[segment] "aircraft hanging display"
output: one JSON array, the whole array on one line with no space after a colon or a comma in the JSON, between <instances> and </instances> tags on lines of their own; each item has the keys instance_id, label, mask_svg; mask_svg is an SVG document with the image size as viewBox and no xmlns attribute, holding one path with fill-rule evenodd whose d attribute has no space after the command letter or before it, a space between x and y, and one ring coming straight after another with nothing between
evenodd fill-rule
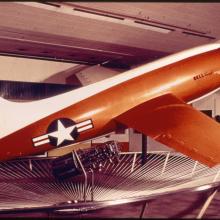
<instances>
[{"instance_id":1,"label":"aircraft hanging display","mask_svg":"<svg viewBox=\"0 0 220 220\"><path fill-rule=\"evenodd\" d=\"M220 86L220 43L217 43L196 47L158 60L130 70L118 75L90 85L46 99L31 102L19 103L13 102L0 98L0 150L0 160L6 160L22 156L32 155L94 138L114 131L121 124L134 129L198 161L211 167L220 162L220 124L195 109L189 104L196 100L216 91Z\"/></svg>"}]
</instances>

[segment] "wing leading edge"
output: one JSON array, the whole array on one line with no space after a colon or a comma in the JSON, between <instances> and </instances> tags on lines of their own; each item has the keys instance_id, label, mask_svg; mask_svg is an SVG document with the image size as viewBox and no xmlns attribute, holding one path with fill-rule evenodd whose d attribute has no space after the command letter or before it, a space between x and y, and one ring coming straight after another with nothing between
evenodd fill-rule
<instances>
[{"instance_id":1,"label":"wing leading edge","mask_svg":"<svg viewBox=\"0 0 220 220\"><path fill-rule=\"evenodd\" d=\"M211 167L219 163L220 163L220 124L219 124L204 114L198 111L171 94L167 94L144 103L118 116L115 120L120 123L124 124L129 127L131 127L142 133L151 137L157 141L170 147L198 161Z\"/></svg>"}]
</instances>

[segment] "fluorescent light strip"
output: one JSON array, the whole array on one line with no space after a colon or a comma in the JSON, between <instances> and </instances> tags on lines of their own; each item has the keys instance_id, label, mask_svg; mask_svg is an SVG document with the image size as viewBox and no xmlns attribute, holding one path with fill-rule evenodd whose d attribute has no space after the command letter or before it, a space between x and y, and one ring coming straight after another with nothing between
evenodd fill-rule
<instances>
[{"instance_id":1,"label":"fluorescent light strip","mask_svg":"<svg viewBox=\"0 0 220 220\"><path fill-rule=\"evenodd\" d=\"M161 26L153 24L152 24L145 22L138 21L134 21L135 23L144 25L156 28L161 30L162 28L162 30L175 31L175 29Z\"/></svg>"},{"instance_id":2,"label":"fluorescent light strip","mask_svg":"<svg viewBox=\"0 0 220 220\"><path fill-rule=\"evenodd\" d=\"M84 12L85 14L84 18L85 17L92 18L100 20L108 21L116 23L121 23L119 24L136 27L143 29L154 31L162 33L168 33L175 30L175 29L168 28L157 26L158 25L149 24L139 21L134 21L133 19L129 19L121 17L105 14L91 11L77 8L74 8L73 10L78 12L83 14ZM81 16L80 14L77 15Z\"/></svg>"},{"instance_id":3,"label":"fluorescent light strip","mask_svg":"<svg viewBox=\"0 0 220 220\"><path fill-rule=\"evenodd\" d=\"M59 8L60 7L62 7L60 5L48 2L38 2L38 3L47 5Z\"/></svg>"},{"instance_id":4,"label":"fluorescent light strip","mask_svg":"<svg viewBox=\"0 0 220 220\"><path fill-rule=\"evenodd\" d=\"M166 34L172 32L170 31L174 31L174 29L162 28L162 27L146 24L148 23L134 21L129 19L125 19L124 22L125 25L131 26L143 29L157 32Z\"/></svg>"},{"instance_id":5,"label":"fluorescent light strip","mask_svg":"<svg viewBox=\"0 0 220 220\"><path fill-rule=\"evenodd\" d=\"M182 33L189 35L200 37L210 39L217 39L214 37L201 34L199 34L191 32L183 31Z\"/></svg>"},{"instance_id":6,"label":"fluorescent light strip","mask_svg":"<svg viewBox=\"0 0 220 220\"><path fill-rule=\"evenodd\" d=\"M100 16L107 17L120 20L124 20L124 18L122 17L111 15L98 12L91 11L83 9L75 8L72 10L76 11L85 12L83 13L88 13Z\"/></svg>"},{"instance_id":7,"label":"fluorescent light strip","mask_svg":"<svg viewBox=\"0 0 220 220\"><path fill-rule=\"evenodd\" d=\"M165 28L166 24L160 24L165 26L163 26L157 25L156 22L150 23L147 20L146 22L141 20L133 20L136 18L127 18L115 15L113 15L109 13L100 12L79 8L77 7L75 8L68 6L60 4L55 4L52 2L44 2L46 3L38 2L15 2L19 4L28 5L34 7L41 8L62 13L79 16L82 17L111 22L129 26L136 27L142 29L153 31L166 34L172 31L175 31L175 29L190 30L188 31L183 31L182 33L190 35L192 35L209 39L216 39L215 37L203 35L205 32L187 29L185 28L172 25L168 25L170 26Z\"/></svg>"},{"instance_id":8,"label":"fluorescent light strip","mask_svg":"<svg viewBox=\"0 0 220 220\"><path fill-rule=\"evenodd\" d=\"M81 12L86 14L93 14L99 16L98 20L100 17L116 19L117 20L124 20L128 17L126 15L126 18L116 14L114 14L110 12L102 12L91 9L79 8L79 6L78 5L74 6L74 5L69 6L68 4L62 4L62 2L58 4L57 5L57 1L55 5L53 2L15 2L18 4L28 5L34 7L41 8L62 13L68 14L72 14L73 10ZM151 26L159 26L159 28L163 29L167 29L173 31L177 29L185 30L187 32L191 32L196 34L200 34L202 35L207 33L205 32L182 27L169 24L164 24L160 22L154 21L145 21L144 19L140 19L140 20L141 21L137 20L133 22L141 24L142 22L144 26L145 25L146 25L144 22L150 22L152 23L147 23L147 25ZM137 18L129 16L131 20L133 20L137 19ZM161 30L153 30L156 31L162 32ZM85 17L89 17L87 16L82 16ZM212 37L209 38L212 39Z\"/></svg>"},{"instance_id":9,"label":"fluorescent light strip","mask_svg":"<svg viewBox=\"0 0 220 220\"><path fill-rule=\"evenodd\" d=\"M76 9L78 10L73 10L74 13L72 14L79 16L87 18L99 20L106 21L113 23L129 26L138 28L147 30L154 31L167 34L168 33L172 31L174 30L172 29L173 30L166 28L158 27L151 25L146 24L141 22L136 22L132 19L120 19L115 17L102 14L102 15L95 13L87 11L80 10Z\"/></svg>"},{"instance_id":10,"label":"fluorescent light strip","mask_svg":"<svg viewBox=\"0 0 220 220\"><path fill-rule=\"evenodd\" d=\"M157 27L151 25L141 24L141 22L137 23L134 19L126 19L122 17L105 14L94 12L89 11L77 8L73 8L61 5L62 6L58 8L56 7L51 7L50 5L37 3L35 2L22 2L18 4L20 4L32 6L39 8L43 8L48 10L55 11L62 13L83 17L90 19L100 20L123 25L134 27L146 30L153 31L166 34L170 32L171 32L171 30Z\"/></svg>"}]
</instances>

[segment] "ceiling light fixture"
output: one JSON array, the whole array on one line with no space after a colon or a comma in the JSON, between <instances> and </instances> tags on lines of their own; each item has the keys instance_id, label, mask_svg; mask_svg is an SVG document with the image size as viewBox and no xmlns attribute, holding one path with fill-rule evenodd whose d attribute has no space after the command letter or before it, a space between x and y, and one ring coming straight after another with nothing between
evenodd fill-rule
<instances>
[{"instance_id":1,"label":"ceiling light fixture","mask_svg":"<svg viewBox=\"0 0 220 220\"><path fill-rule=\"evenodd\" d=\"M138 28L147 30L151 31L155 31L157 32L166 34L170 32L176 30L174 29L168 28L157 25L155 25L143 22L136 20L125 18L117 16L113 16L108 14L101 13L97 13L87 10L75 8L73 9L74 15L99 20L106 21L118 24L125 25Z\"/></svg>"},{"instance_id":2,"label":"ceiling light fixture","mask_svg":"<svg viewBox=\"0 0 220 220\"><path fill-rule=\"evenodd\" d=\"M176 30L167 27L151 24L148 23L150 22L144 22L140 20L129 18L127 18L120 16L113 15L109 13L103 13L85 9L83 9L75 7L74 8L66 5L51 5L51 3L43 4L42 4L38 2L19 2L19 4L21 4L30 6L49 10L67 14L74 15L87 18L89 19L93 19L103 21L105 21L118 24L123 25L134 27L142 29L161 33L165 34L170 33L170 32Z\"/></svg>"}]
</instances>

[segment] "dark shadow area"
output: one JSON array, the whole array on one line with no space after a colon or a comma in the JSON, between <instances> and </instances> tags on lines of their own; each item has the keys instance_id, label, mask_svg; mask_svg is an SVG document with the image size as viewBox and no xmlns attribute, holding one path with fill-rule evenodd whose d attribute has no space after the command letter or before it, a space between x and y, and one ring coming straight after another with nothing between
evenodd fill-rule
<instances>
[{"instance_id":1,"label":"dark shadow area","mask_svg":"<svg viewBox=\"0 0 220 220\"><path fill-rule=\"evenodd\" d=\"M23 101L21 100L28 101L37 100L47 98L63 93L79 88L79 86L61 84L45 83L26 82L16 81L12 81L0 80L0 96L5 99L10 100L16 100Z\"/></svg>"}]
</instances>

